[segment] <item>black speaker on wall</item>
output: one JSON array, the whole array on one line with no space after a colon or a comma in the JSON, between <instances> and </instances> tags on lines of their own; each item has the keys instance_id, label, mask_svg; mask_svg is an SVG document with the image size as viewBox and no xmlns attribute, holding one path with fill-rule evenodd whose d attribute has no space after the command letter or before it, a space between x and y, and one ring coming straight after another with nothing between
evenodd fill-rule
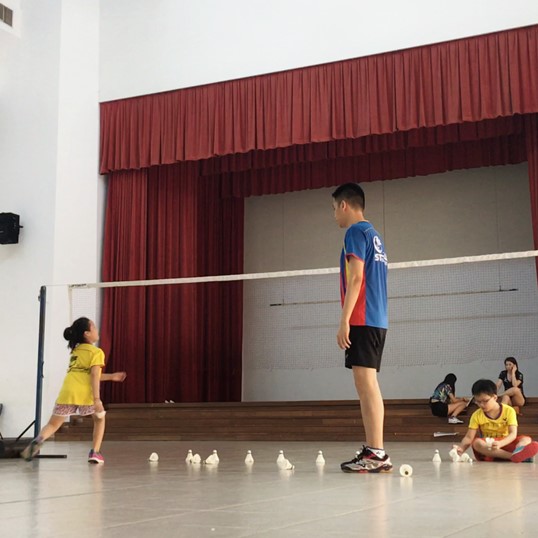
<instances>
[{"instance_id":1,"label":"black speaker on wall","mask_svg":"<svg viewBox=\"0 0 538 538\"><path fill-rule=\"evenodd\" d=\"M19 235L19 230L23 227L19 225L20 219L19 215L12 213L0 213L0 244L14 244L18 243Z\"/></svg>"}]
</instances>

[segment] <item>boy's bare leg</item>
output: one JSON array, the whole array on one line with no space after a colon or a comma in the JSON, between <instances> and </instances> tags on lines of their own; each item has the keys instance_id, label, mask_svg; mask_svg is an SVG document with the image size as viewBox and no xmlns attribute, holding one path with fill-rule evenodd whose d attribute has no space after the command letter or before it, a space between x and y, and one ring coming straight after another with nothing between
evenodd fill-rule
<instances>
[{"instance_id":1,"label":"boy's bare leg","mask_svg":"<svg viewBox=\"0 0 538 538\"><path fill-rule=\"evenodd\" d=\"M377 371L373 368L369 368L358 366L352 366L353 374L356 388L360 401L362 419L364 424L367 446L380 449L384 448L383 439L384 410L384 405L377 378Z\"/></svg>"},{"instance_id":2,"label":"boy's bare leg","mask_svg":"<svg viewBox=\"0 0 538 538\"><path fill-rule=\"evenodd\" d=\"M475 439L472 445L473 449L480 454L487 457L494 458L509 460L511 457L511 453L506 451L507 450L493 448L489 449L484 439L480 438Z\"/></svg>"}]
</instances>

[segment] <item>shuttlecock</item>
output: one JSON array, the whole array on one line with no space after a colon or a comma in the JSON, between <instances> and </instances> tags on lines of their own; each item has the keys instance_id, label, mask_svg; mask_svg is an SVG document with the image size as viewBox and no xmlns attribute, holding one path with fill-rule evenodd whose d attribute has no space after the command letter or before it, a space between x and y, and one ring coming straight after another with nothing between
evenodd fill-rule
<instances>
[{"instance_id":1,"label":"shuttlecock","mask_svg":"<svg viewBox=\"0 0 538 538\"><path fill-rule=\"evenodd\" d=\"M284 454L282 449L281 451L280 449L276 462L279 463L283 463L285 460Z\"/></svg>"},{"instance_id":2,"label":"shuttlecock","mask_svg":"<svg viewBox=\"0 0 538 538\"><path fill-rule=\"evenodd\" d=\"M104 410L100 412L95 412L95 417L100 419L105 417L106 413L106 411Z\"/></svg>"},{"instance_id":3,"label":"shuttlecock","mask_svg":"<svg viewBox=\"0 0 538 538\"><path fill-rule=\"evenodd\" d=\"M278 463L279 468L282 470L292 470L296 467L288 460L289 459L283 458L283 460L279 462Z\"/></svg>"},{"instance_id":4,"label":"shuttlecock","mask_svg":"<svg viewBox=\"0 0 538 538\"><path fill-rule=\"evenodd\" d=\"M407 464L403 464L402 466L401 464L399 471L401 476L404 477L408 477L412 476L413 472L413 470L412 466Z\"/></svg>"},{"instance_id":5,"label":"shuttlecock","mask_svg":"<svg viewBox=\"0 0 538 538\"><path fill-rule=\"evenodd\" d=\"M199 464L203 461L202 460L199 454L197 452L192 458L192 459L191 463L195 464Z\"/></svg>"},{"instance_id":6,"label":"shuttlecock","mask_svg":"<svg viewBox=\"0 0 538 538\"><path fill-rule=\"evenodd\" d=\"M248 450L245 459L245 464L253 464L254 462L253 456L252 455L251 450Z\"/></svg>"},{"instance_id":7,"label":"shuttlecock","mask_svg":"<svg viewBox=\"0 0 538 538\"><path fill-rule=\"evenodd\" d=\"M191 451L189 448L187 455L185 459L186 463L192 463L193 457L192 449Z\"/></svg>"},{"instance_id":8,"label":"shuttlecock","mask_svg":"<svg viewBox=\"0 0 538 538\"><path fill-rule=\"evenodd\" d=\"M213 450L213 453L209 456L208 456L204 462L206 464L218 464L219 462L220 461L216 450Z\"/></svg>"},{"instance_id":9,"label":"shuttlecock","mask_svg":"<svg viewBox=\"0 0 538 538\"><path fill-rule=\"evenodd\" d=\"M459 461L464 463L471 462L472 462L471 458L470 457L467 453L463 453L460 457Z\"/></svg>"},{"instance_id":10,"label":"shuttlecock","mask_svg":"<svg viewBox=\"0 0 538 538\"><path fill-rule=\"evenodd\" d=\"M493 441L494 443L495 439L491 437L486 437L485 440L487 447L490 451L492 449Z\"/></svg>"},{"instance_id":11,"label":"shuttlecock","mask_svg":"<svg viewBox=\"0 0 538 538\"><path fill-rule=\"evenodd\" d=\"M460 457L456 446L452 446L454 447L449 451L449 455L453 462L458 462L460 461Z\"/></svg>"},{"instance_id":12,"label":"shuttlecock","mask_svg":"<svg viewBox=\"0 0 538 538\"><path fill-rule=\"evenodd\" d=\"M435 450L435 453L433 457L432 461L437 463L442 461L439 452L439 450Z\"/></svg>"},{"instance_id":13,"label":"shuttlecock","mask_svg":"<svg viewBox=\"0 0 538 538\"><path fill-rule=\"evenodd\" d=\"M321 465L325 464L325 460L322 452L321 449L318 453L317 457L315 461L316 464L320 464Z\"/></svg>"},{"instance_id":14,"label":"shuttlecock","mask_svg":"<svg viewBox=\"0 0 538 538\"><path fill-rule=\"evenodd\" d=\"M157 453L153 452L154 453L151 453L148 459L151 462L157 462L159 459L159 457Z\"/></svg>"}]
</instances>

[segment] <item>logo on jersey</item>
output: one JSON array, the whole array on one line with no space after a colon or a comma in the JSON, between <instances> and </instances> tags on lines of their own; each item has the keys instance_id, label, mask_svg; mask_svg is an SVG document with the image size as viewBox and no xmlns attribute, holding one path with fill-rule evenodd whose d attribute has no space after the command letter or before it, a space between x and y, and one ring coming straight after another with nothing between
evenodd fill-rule
<instances>
[{"instance_id":1,"label":"logo on jersey","mask_svg":"<svg viewBox=\"0 0 538 538\"><path fill-rule=\"evenodd\" d=\"M373 241L374 247L377 252L382 254L383 252L382 243L379 237L378 236L374 236Z\"/></svg>"},{"instance_id":2,"label":"logo on jersey","mask_svg":"<svg viewBox=\"0 0 538 538\"><path fill-rule=\"evenodd\" d=\"M388 264L388 260L386 255L383 250L382 242L378 236L374 236L373 241L373 245L376 252L374 256L374 260L382 262L386 265Z\"/></svg>"}]
</instances>

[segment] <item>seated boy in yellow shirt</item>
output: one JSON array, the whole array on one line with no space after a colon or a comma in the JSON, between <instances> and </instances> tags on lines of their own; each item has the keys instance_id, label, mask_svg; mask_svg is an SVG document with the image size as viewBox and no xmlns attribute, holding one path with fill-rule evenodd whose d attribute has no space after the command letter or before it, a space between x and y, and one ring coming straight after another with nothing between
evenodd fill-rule
<instances>
[{"instance_id":1,"label":"seated boy in yellow shirt","mask_svg":"<svg viewBox=\"0 0 538 538\"><path fill-rule=\"evenodd\" d=\"M516 414L512 407L498 402L497 389L496 384L490 380L482 379L475 382L472 387L472 392L475 404L480 408L471 415L468 432L456 449L460 455L471 446L477 461L510 460L516 463L526 461L533 461L533 457L538 453L538 443L533 441L529 436L517 435L518 425Z\"/></svg>"}]
</instances>

